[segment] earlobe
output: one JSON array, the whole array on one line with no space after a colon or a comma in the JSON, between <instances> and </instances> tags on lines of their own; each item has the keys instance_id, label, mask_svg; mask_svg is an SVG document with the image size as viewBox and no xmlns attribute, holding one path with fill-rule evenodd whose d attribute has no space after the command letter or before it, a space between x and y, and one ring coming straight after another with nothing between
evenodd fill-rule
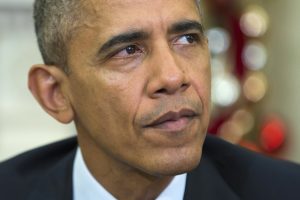
<instances>
[{"instance_id":1,"label":"earlobe","mask_svg":"<svg viewBox=\"0 0 300 200\"><path fill-rule=\"evenodd\" d=\"M68 123L72 121L74 116L73 110L67 95L63 88L66 83L66 77L65 73L55 66L36 65L31 68L28 77L28 86L31 92L36 99L45 111L57 120L63 123Z\"/></svg>"}]
</instances>

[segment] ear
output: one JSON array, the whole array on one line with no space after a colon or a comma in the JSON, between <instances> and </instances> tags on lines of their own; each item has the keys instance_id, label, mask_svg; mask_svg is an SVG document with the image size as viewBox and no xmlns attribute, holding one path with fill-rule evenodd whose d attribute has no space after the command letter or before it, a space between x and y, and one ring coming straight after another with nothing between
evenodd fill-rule
<instances>
[{"instance_id":1,"label":"ear","mask_svg":"<svg viewBox=\"0 0 300 200\"><path fill-rule=\"evenodd\" d=\"M67 87L67 77L65 73L57 67L53 66L40 65L36 65L31 68L28 77L28 86L31 92L36 99L45 111L57 120L62 123L68 123L72 121L74 117L74 113L72 107L68 98L66 89Z\"/></svg>"}]
</instances>

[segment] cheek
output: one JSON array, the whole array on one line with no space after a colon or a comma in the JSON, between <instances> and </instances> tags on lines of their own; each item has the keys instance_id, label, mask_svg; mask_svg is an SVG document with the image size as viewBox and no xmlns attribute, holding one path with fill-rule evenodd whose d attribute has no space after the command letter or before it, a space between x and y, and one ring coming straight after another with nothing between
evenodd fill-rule
<instances>
[{"instance_id":1,"label":"cheek","mask_svg":"<svg viewBox=\"0 0 300 200\"><path fill-rule=\"evenodd\" d=\"M107 99L105 100L115 108L113 109L121 109L128 114L130 113L134 113L136 110L142 97L143 85L143 81L142 79L138 77L143 77L140 75L136 74L124 73L114 72L112 73L103 75L101 76L105 77L103 86L104 85L105 85L104 90L104 94Z\"/></svg>"},{"instance_id":2,"label":"cheek","mask_svg":"<svg viewBox=\"0 0 300 200\"><path fill-rule=\"evenodd\" d=\"M210 99L211 81L211 76L210 57L208 47L206 43L205 42L202 47L195 50L194 49L192 53L190 53L188 57L185 57L184 61L183 66L187 66L185 69L187 73L188 73L191 80L192 84L198 95L204 103L209 103Z\"/></svg>"},{"instance_id":3,"label":"cheek","mask_svg":"<svg viewBox=\"0 0 300 200\"><path fill-rule=\"evenodd\" d=\"M211 69L209 61L210 60L206 58L197 64L197 67L193 68L193 73L192 71L191 76L192 84L197 94L202 101L205 111L208 116L210 111L211 91ZM202 61L205 60L205 62Z\"/></svg>"},{"instance_id":4,"label":"cheek","mask_svg":"<svg viewBox=\"0 0 300 200\"><path fill-rule=\"evenodd\" d=\"M211 99L210 86L210 79L206 77L202 77L202 79L200 78L201 80L197 80L192 82L193 86L194 87L196 92L198 96L201 100L202 101L204 114L206 114L208 117L210 113L210 103ZM194 77L194 80L198 78L199 79L199 77Z\"/></svg>"},{"instance_id":5,"label":"cheek","mask_svg":"<svg viewBox=\"0 0 300 200\"><path fill-rule=\"evenodd\" d=\"M97 110L91 110L96 116L101 115L106 123L105 126L115 126L116 129L116 123L120 129L127 130L131 130L133 122L140 103L142 96L143 85L141 81L138 77L142 77L142 76L125 73L121 73L112 71L108 71L104 69L97 73L96 78L96 82L90 84L91 92L90 96L93 98L91 107ZM95 113L96 112L102 112L100 113Z\"/></svg>"},{"instance_id":6,"label":"cheek","mask_svg":"<svg viewBox=\"0 0 300 200\"><path fill-rule=\"evenodd\" d=\"M76 79L72 84L71 90L72 94L72 105L74 110L76 114L75 119L79 124L85 127L93 127L90 125L95 125L99 123L96 121L102 120L102 115L105 115L106 112L105 109L108 106L105 106L106 96L101 96L101 92L103 89L100 84L90 79ZM85 81L89 80L89 82Z\"/></svg>"}]
</instances>

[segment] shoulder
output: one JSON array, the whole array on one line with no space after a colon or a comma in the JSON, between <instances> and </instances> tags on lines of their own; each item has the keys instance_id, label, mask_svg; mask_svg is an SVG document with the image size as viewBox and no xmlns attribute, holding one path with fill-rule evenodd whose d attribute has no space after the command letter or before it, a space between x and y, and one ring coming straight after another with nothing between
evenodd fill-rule
<instances>
[{"instance_id":1,"label":"shoulder","mask_svg":"<svg viewBox=\"0 0 300 200\"><path fill-rule=\"evenodd\" d=\"M252 152L240 147L228 143L222 140L212 136L208 136L204 146L203 153L213 164L217 169L227 184L243 199L300 199L299 189L300 181L300 165L290 162L282 160L274 159Z\"/></svg>"},{"instance_id":2,"label":"shoulder","mask_svg":"<svg viewBox=\"0 0 300 200\"><path fill-rule=\"evenodd\" d=\"M0 166L0 190L2 195L7 194L4 196L13 196L7 199L25 199L20 197L22 197L35 187L46 175L48 173L54 168L60 165L65 161L67 166L67 159L71 160L70 163L72 163L77 145L76 137L57 142L26 152L8 160L1 163ZM65 166L60 166L61 169Z\"/></svg>"}]
</instances>

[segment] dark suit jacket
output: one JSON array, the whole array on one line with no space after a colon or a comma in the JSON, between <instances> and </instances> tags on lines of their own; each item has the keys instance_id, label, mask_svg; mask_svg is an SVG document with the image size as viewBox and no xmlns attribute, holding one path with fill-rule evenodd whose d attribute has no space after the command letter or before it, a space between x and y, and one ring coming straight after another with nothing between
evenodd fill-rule
<instances>
[{"instance_id":1,"label":"dark suit jacket","mask_svg":"<svg viewBox=\"0 0 300 200\"><path fill-rule=\"evenodd\" d=\"M208 136L204 145L203 154L200 165L194 170L187 175L187 182L184 199L189 200L234 200L238 199L249 200L300 200L300 167L292 163L278 160L274 160L248 151L223 141L212 136ZM74 156L77 145L76 138L72 138L30 151L7 161L0 165L0 199L7 200L72 200L72 173Z\"/></svg>"}]
</instances>

